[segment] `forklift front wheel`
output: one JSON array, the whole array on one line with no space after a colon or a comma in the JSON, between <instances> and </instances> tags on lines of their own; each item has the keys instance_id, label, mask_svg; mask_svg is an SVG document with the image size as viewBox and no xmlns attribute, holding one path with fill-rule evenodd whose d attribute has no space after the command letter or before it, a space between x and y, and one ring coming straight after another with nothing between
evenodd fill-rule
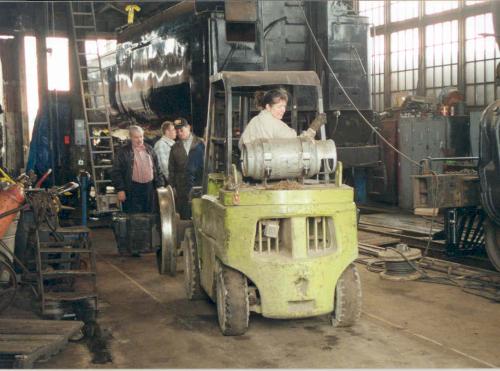
<instances>
[{"instance_id":1,"label":"forklift front wheel","mask_svg":"<svg viewBox=\"0 0 500 371\"><path fill-rule=\"evenodd\" d=\"M344 271L338 280L336 285L335 294L334 310L331 316L331 322L334 327L350 327L358 320L361 314L361 307L362 297L360 276L355 265L351 263Z\"/></svg>"},{"instance_id":2,"label":"forklift front wheel","mask_svg":"<svg viewBox=\"0 0 500 371\"><path fill-rule=\"evenodd\" d=\"M222 333L226 336L235 336L244 334L247 331L249 323L249 309L248 286L246 277L239 272L220 264L220 268L217 277L216 287L217 297L217 308L219 325Z\"/></svg>"},{"instance_id":3,"label":"forklift front wheel","mask_svg":"<svg viewBox=\"0 0 500 371\"><path fill-rule=\"evenodd\" d=\"M192 228L187 228L183 239L182 246L185 264L184 273L184 281L186 294L189 300L203 299L205 297L200 280L200 270L198 258L198 254L194 232Z\"/></svg>"}]
</instances>

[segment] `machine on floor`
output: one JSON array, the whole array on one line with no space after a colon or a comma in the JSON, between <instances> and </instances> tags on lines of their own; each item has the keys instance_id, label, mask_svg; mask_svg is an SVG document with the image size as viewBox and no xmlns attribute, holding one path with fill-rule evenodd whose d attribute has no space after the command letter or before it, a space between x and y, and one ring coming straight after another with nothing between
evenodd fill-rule
<instances>
[{"instance_id":1,"label":"machine on floor","mask_svg":"<svg viewBox=\"0 0 500 371\"><path fill-rule=\"evenodd\" d=\"M185 264L184 274L186 294L192 300L208 296L216 303L220 328L224 335L241 335L248 330L250 312L255 312L269 318L301 318L330 314L333 326L351 326L359 318L361 310L361 285L359 275L353 263L358 255L356 213L352 188L343 184L341 164L337 164L336 149L333 140L325 140L325 130L321 128L321 139L314 141L299 137L283 141L278 139L255 141L239 150L238 139L249 119L258 112L251 102L256 91L282 87L294 93L290 113L308 121L323 111L322 88L315 72L222 72L211 77L208 113L206 153L202 189L194 189L192 203L192 225L186 229L181 243ZM159 192L166 237L176 236L175 205L168 192ZM161 250L161 256L174 252L177 246Z\"/></svg>"}]
</instances>

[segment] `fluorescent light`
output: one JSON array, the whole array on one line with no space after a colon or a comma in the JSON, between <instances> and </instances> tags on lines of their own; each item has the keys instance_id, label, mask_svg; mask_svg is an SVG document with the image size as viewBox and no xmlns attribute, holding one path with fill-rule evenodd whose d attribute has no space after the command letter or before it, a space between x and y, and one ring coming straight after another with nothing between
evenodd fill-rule
<instances>
[{"instance_id":1,"label":"fluorescent light","mask_svg":"<svg viewBox=\"0 0 500 371\"><path fill-rule=\"evenodd\" d=\"M0 39L6 39L4 40L10 39L14 39L14 36L10 35L0 35Z\"/></svg>"}]
</instances>

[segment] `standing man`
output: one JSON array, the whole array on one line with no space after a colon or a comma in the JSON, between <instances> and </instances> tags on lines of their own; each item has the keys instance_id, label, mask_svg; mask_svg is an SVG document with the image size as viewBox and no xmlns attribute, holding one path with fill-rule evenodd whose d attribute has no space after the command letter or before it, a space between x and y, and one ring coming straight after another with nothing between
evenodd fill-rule
<instances>
[{"instance_id":1,"label":"standing man","mask_svg":"<svg viewBox=\"0 0 500 371\"><path fill-rule=\"evenodd\" d=\"M198 145L202 140L191 132L191 126L186 119L180 118L174 121L175 127L177 131L177 136L179 140L173 145L169 160L169 176L168 180L170 185L176 190L176 204L182 219L189 219L190 213L188 202L189 190L187 190L187 163L189 152Z\"/></svg>"},{"instance_id":2,"label":"standing man","mask_svg":"<svg viewBox=\"0 0 500 371\"><path fill-rule=\"evenodd\" d=\"M165 185L161 174L158 161L156 154L151 146L144 143L144 133L141 127L134 125L129 127L130 142L124 145L118 152L115 159L111 173L112 182L118 194L118 200L123 203L123 208L126 213L146 213L154 211L155 189Z\"/></svg>"},{"instance_id":3,"label":"standing man","mask_svg":"<svg viewBox=\"0 0 500 371\"><path fill-rule=\"evenodd\" d=\"M159 163L161 172L165 180L167 180L169 175L168 170L169 158L172 146L175 144L175 140L177 136L175 127L173 122L169 121L165 121L161 127L162 137L158 140L154 146L154 150L158 158Z\"/></svg>"},{"instance_id":4,"label":"standing man","mask_svg":"<svg viewBox=\"0 0 500 371\"><path fill-rule=\"evenodd\" d=\"M204 158L205 146L203 141L200 141L196 146L192 147L188 155L186 167L186 189L188 196L192 188L197 186L201 186L202 184L204 165Z\"/></svg>"}]
</instances>

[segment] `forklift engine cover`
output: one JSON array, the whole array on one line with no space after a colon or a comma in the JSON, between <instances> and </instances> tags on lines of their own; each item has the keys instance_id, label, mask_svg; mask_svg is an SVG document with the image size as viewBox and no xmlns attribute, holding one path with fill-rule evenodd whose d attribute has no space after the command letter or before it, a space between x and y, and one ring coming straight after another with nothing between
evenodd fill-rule
<instances>
[{"instance_id":1,"label":"forklift engine cover","mask_svg":"<svg viewBox=\"0 0 500 371\"><path fill-rule=\"evenodd\" d=\"M328 160L328 172L334 172L337 164L337 153L335 144L333 140L319 140L315 141L308 138L299 137L291 139L261 139L255 140L243 146L241 159L243 175L257 180L270 179L284 179L308 177L312 177L318 174L321 170L322 160Z\"/></svg>"}]
</instances>

